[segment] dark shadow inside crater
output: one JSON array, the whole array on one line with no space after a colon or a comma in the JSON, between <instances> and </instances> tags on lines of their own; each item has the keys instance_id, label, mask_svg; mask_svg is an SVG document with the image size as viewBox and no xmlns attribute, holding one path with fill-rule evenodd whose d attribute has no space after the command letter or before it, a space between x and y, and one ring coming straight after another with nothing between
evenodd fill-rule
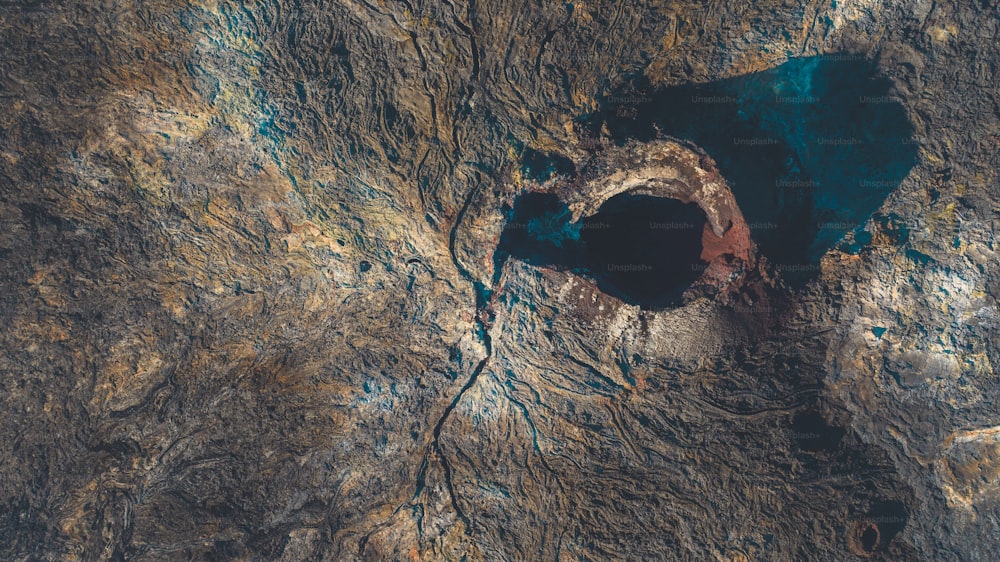
<instances>
[{"instance_id":1,"label":"dark shadow inside crater","mask_svg":"<svg viewBox=\"0 0 1000 562\"><path fill-rule=\"evenodd\" d=\"M876 527L869 527L864 530L860 538L862 548L868 552L873 552L879 544L880 535Z\"/></svg>"},{"instance_id":2,"label":"dark shadow inside crater","mask_svg":"<svg viewBox=\"0 0 1000 562\"><path fill-rule=\"evenodd\" d=\"M678 200L658 197L622 194L608 199L596 214L583 220L581 235L587 249L589 268L605 291L633 304L652 307L676 304L684 291L699 277L704 269L700 256L702 249L702 232L707 221L702 211L694 204L686 204Z\"/></svg>"},{"instance_id":3,"label":"dark shadow inside crater","mask_svg":"<svg viewBox=\"0 0 1000 562\"><path fill-rule=\"evenodd\" d=\"M880 532L880 543L876 546L885 549L895 536L901 532L908 522L908 511L903 503L895 500L881 501L873 505L867 515L867 519L877 525Z\"/></svg>"},{"instance_id":4,"label":"dark shadow inside crater","mask_svg":"<svg viewBox=\"0 0 1000 562\"><path fill-rule=\"evenodd\" d=\"M495 255L497 270L507 256L511 256L532 264L573 271L594 280L602 291L629 303L648 309L675 305L680 302L682 294L702 273L704 266L700 259L702 233L707 219L697 206L672 199L642 195L620 194L606 201L596 214L572 223L570 211L555 195L532 193L519 197L508 214L508 220Z\"/></svg>"},{"instance_id":5,"label":"dark shadow inside crater","mask_svg":"<svg viewBox=\"0 0 1000 562\"><path fill-rule=\"evenodd\" d=\"M874 62L846 54L796 59L770 70L711 83L678 86L654 91L643 78L636 78L603 100L601 111L586 118L595 135L604 125L616 142L653 140L660 133L690 140L705 149L717 162L722 174L726 177L762 254L770 259L793 286L804 283L814 276L821 256L870 217L916 163L917 146L904 107L892 94L891 81L878 75ZM847 251L859 251L858 244L851 244Z\"/></svg>"}]
</instances>

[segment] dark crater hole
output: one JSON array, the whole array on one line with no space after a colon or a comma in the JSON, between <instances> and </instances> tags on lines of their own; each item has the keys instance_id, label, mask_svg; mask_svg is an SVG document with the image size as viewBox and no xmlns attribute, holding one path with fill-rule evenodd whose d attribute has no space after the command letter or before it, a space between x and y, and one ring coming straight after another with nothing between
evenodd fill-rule
<instances>
[{"instance_id":1,"label":"dark crater hole","mask_svg":"<svg viewBox=\"0 0 1000 562\"><path fill-rule=\"evenodd\" d=\"M880 539L878 530L874 527L868 527L862 532L861 541L862 548L866 551L871 552L875 550L879 545Z\"/></svg>"},{"instance_id":2,"label":"dark crater hole","mask_svg":"<svg viewBox=\"0 0 1000 562\"><path fill-rule=\"evenodd\" d=\"M872 506L866 518L873 522L878 528L880 532L880 543L878 546L883 549L887 547L889 543L897 534L903 530L908 521L908 511L903 503L895 500L888 500L879 502Z\"/></svg>"},{"instance_id":3,"label":"dark crater hole","mask_svg":"<svg viewBox=\"0 0 1000 562\"><path fill-rule=\"evenodd\" d=\"M508 214L508 220L495 255L497 271L508 256L536 265L572 271L594 280L602 291L644 309L678 305L684 291L701 275L705 264L700 260L702 232L708 220L697 206L672 199L642 195L620 194L606 201L595 215L571 223L571 212L555 195L532 193L519 197Z\"/></svg>"},{"instance_id":4,"label":"dark crater hole","mask_svg":"<svg viewBox=\"0 0 1000 562\"><path fill-rule=\"evenodd\" d=\"M603 99L601 110L584 118L596 136L605 129L617 143L654 140L659 132L692 141L712 155L730 185L762 254L770 259L792 286L800 286L815 276L820 257L849 233L860 234L860 227L917 163L917 147L906 111L893 89L891 81L879 73L875 62L850 55L794 59L773 69L710 83L654 89L644 77L636 77ZM857 237L844 240L845 251L860 252Z\"/></svg>"}]
</instances>

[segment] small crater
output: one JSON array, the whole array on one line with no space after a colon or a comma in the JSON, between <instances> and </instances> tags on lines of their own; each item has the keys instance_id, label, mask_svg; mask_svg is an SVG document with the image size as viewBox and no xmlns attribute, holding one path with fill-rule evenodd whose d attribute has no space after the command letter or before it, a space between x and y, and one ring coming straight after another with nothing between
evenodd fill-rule
<instances>
[{"instance_id":1,"label":"small crater","mask_svg":"<svg viewBox=\"0 0 1000 562\"><path fill-rule=\"evenodd\" d=\"M868 520L857 521L853 524L848 537L849 548L852 553L860 557L869 558L882 549L883 543L883 539L879 526L872 521Z\"/></svg>"},{"instance_id":2,"label":"small crater","mask_svg":"<svg viewBox=\"0 0 1000 562\"><path fill-rule=\"evenodd\" d=\"M871 525L865 528L860 538L861 540L861 545L864 550L870 552L876 549L880 541L880 534L876 525Z\"/></svg>"}]
</instances>

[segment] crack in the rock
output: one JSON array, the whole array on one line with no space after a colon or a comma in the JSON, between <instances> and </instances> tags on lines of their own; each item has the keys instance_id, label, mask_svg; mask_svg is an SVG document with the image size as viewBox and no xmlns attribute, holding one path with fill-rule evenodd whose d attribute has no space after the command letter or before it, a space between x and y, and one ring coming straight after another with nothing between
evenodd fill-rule
<instances>
[{"instance_id":1,"label":"crack in the rock","mask_svg":"<svg viewBox=\"0 0 1000 562\"><path fill-rule=\"evenodd\" d=\"M449 251L452 259L460 274L473 285L477 293L475 321L477 333L486 351L486 355L477 365L465 383L442 413L434 427L430 447L434 452L444 471L445 483L448 490L452 506L459 518L465 523L467 532L470 527L470 521L459 505L453 482L451 466L440 444L440 435L445 423L465 394L476 382L492 355L492 347L488 327L483 319L483 314L489 307L488 299L480 298L482 286L462 264L456 252L456 244L458 233L470 206L478 193L481 182L470 193L459 212L449 235ZM422 492L425 483L427 464L427 456L425 453L417 479L417 487L414 495L414 499Z\"/></svg>"},{"instance_id":2,"label":"crack in the rock","mask_svg":"<svg viewBox=\"0 0 1000 562\"><path fill-rule=\"evenodd\" d=\"M483 182L477 173L478 182L466 198L456 217L455 221L449 232L449 252L452 260L461 276L472 284L476 292L475 332L479 337L487 353L473 370L469 377L439 417L433 428L431 442L423 455L415 479L415 488L412 497L395 508L391 516L376 526L362 537L358 545L358 556L362 555L372 535L388 526L392 518L406 505L420 507L415 502L425 488L430 451L434 452L444 471L445 482L450 498L450 502L456 514L465 523L466 533L470 528L471 522L459 505L452 478L451 466L440 445L440 435L445 423L466 392L474 385L492 355L492 346L487 324L484 320L489 314L489 297L493 292L495 285L487 291L462 264L456 252L458 232L471 205L475 199ZM419 536L423 535L422 525L418 524Z\"/></svg>"},{"instance_id":3,"label":"crack in the rock","mask_svg":"<svg viewBox=\"0 0 1000 562\"><path fill-rule=\"evenodd\" d=\"M464 113L469 111L471 101L475 91L474 84L478 81L480 70L480 50L477 44L473 20L474 6L473 0L469 0L467 9L470 25L464 24L459 16L455 4L449 0L448 4L454 17L455 24L469 40L472 60L472 66L468 80L468 84L464 87L463 99L456 109L455 124L452 128L452 140L454 145L453 150L456 156L461 150L458 135L459 128L458 124ZM460 224L460 219L456 224Z\"/></svg>"},{"instance_id":4,"label":"crack in the rock","mask_svg":"<svg viewBox=\"0 0 1000 562\"><path fill-rule=\"evenodd\" d=\"M540 75L541 58L542 59L548 44L555 36L558 33L566 28L572 18L572 8L570 7L567 15L564 21L553 29L547 29L546 33L541 42L539 47L539 51L535 62L534 69L536 74Z\"/></svg>"},{"instance_id":5,"label":"crack in the rock","mask_svg":"<svg viewBox=\"0 0 1000 562\"><path fill-rule=\"evenodd\" d=\"M478 78L480 67L480 55L473 27L473 20L474 4L473 0L469 0L468 5L469 26L461 21L454 3L448 0L448 4L454 17L455 24L470 41L470 48L472 59L472 67L469 80L472 82Z\"/></svg>"},{"instance_id":6,"label":"crack in the rock","mask_svg":"<svg viewBox=\"0 0 1000 562\"><path fill-rule=\"evenodd\" d=\"M442 466L451 504L456 514L465 523L466 533L470 528L471 522L459 504L453 481L452 468L440 443L440 436L444 425L465 394L476 382L492 355L492 348L489 327L484 319L489 315L489 297L493 291L493 287L488 291L484 290L481 283L463 266L456 252L456 244L458 232L471 205L478 194L480 183L469 194L459 212L449 234L449 251L453 262L462 277L474 285L476 293L476 311L475 315L476 331L486 352L461 388L456 394L438 419L434 426L429 450L425 453L416 477L414 496L409 501L413 502L422 492L426 484L426 473L428 466L428 455L432 450Z\"/></svg>"},{"instance_id":7,"label":"crack in the rock","mask_svg":"<svg viewBox=\"0 0 1000 562\"><path fill-rule=\"evenodd\" d=\"M431 446L444 471L445 483L448 490L452 506L458 517L466 524L466 530L470 529L470 521L458 503L457 494L455 493L450 464L440 445L440 434L444 424L467 390L474 385L490 357L488 354L477 366L465 384L459 391L442 414L434 428ZM420 474L417 481L423 481L425 475ZM426 462L423 466L426 472Z\"/></svg>"}]
</instances>

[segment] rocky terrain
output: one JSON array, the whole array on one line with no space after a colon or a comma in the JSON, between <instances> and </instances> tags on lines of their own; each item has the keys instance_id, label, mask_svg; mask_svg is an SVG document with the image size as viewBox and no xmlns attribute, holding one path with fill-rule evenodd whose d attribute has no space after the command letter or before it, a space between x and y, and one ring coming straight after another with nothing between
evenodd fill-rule
<instances>
[{"instance_id":1,"label":"rocky terrain","mask_svg":"<svg viewBox=\"0 0 1000 562\"><path fill-rule=\"evenodd\" d=\"M994 0L507 2L384 0L33 2L0 3L0 402L0 560L994 560L1000 558L1000 309L1000 178L1000 5ZM695 204L705 224L674 217L653 221L618 256L603 233L656 205L632 196ZM676 291L653 302L631 275L664 266L663 255L686 262Z\"/></svg>"}]
</instances>

